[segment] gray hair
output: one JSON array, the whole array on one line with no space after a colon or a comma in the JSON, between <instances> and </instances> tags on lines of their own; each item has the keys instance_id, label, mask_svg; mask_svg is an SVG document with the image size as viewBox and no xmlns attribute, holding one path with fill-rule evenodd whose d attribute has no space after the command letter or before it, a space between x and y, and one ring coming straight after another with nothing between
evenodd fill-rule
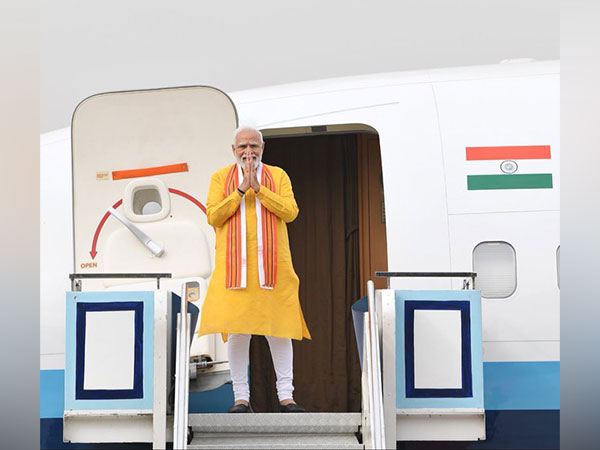
<instances>
[{"instance_id":1,"label":"gray hair","mask_svg":"<svg viewBox=\"0 0 600 450\"><path fill-rule=\"evenodd\" d=\"M264 144L263 136L261 132L261 131L254 127L246 125L242 125L235 129L233 133L233 139L232 144L234 144L235 146L236 139L239 133L243 131L253 131L257 133L260 137L260 142Z\"/></svg>"}]
</instances>

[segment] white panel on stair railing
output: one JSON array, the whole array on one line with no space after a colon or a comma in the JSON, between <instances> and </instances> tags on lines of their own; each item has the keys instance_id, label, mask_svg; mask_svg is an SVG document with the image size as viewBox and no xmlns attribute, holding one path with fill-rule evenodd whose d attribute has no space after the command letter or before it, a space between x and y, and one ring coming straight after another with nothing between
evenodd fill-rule
<instances>
[{"instance_id":1,"label":"white panel on stair railing","mask_svg":"<svg viewBox=\"0 0 600 450\"><path fill-rule=\"evenodd\" d=\"M89 311L85 313L85 326L84 389L88 390L105 389L113 390L122 389L133 389L135 360L134 348L135 332L135 312L131 310L125 311Z\"/></svg>"},{"instance_id":2,"label":"white panel on stair railing","mask_svg":"<svg viewBox=\"0 0 600 450\"><path fill-rule=\"evenodd\" d=\"M445 310L416 310L414 314L414 366L415 388L454 389L462 389L461 350L461 311Z\"/></svg>"}]
</instances>

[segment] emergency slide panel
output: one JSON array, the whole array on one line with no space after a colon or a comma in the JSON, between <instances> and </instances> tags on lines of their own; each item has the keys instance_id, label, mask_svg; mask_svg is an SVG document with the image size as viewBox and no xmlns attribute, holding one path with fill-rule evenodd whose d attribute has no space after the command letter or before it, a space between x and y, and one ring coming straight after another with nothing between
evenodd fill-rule
<instances>
[{"instance_id":1,"label":"emergency slide panel","mask_svg":"<svg viewBox=\"0 0 600 450\"><path fill-rule=\"evenodd\" d=\"M400 291L395 291L396 313L396 439L403 440L476 440L485 438L485 433L480 292L472 290L454 291Z\"/></svg>"},{"instance_id":2,"label":"emergency slide panel","mask_svg":"<svg viewBox=\"0 0 600 450\"><path fill-rule=\"evenodd\" d=\"M118 292L67 292L66 335L65 410L134 409L152 409L153 401L153 358L154 292L140 291Z\"/></svg>"}]
</instances>

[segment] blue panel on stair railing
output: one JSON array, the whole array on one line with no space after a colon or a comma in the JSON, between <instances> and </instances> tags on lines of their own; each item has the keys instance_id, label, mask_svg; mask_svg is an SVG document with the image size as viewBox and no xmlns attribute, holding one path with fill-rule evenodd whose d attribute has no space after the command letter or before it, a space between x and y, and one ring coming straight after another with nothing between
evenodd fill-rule
<instances>
[{"instance_id":1,"label":"blue panel on stair railing","mask_svg":"<svg viewBox=\"0 0 600 450\"><path fill-rule=\"evenodd\" d=\"M152 409L154 369L153 359L154 341L154 291L84 291L86 292L67 292L66 311L65 388L65 410Z\"/></svg>"},{"instance_id":2,"label":"blue panel on stair railing","mask_svg":"<svg viewBox=\"0 0 600 450\"><path fill-rule=\"evenodd\" d=\"M425 408L483 408L483 372L480 292L476 290L444 291L419 291L399 290L395 292L396 314L396 404L398 409Z\"/></svg>"}]
</instances>

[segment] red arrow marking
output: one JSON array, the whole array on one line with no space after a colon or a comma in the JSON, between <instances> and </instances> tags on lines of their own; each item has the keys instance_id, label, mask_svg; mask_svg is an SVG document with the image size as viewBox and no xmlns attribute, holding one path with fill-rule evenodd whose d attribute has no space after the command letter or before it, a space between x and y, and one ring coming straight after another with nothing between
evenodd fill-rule
<instances>
[{"instance_id":1,"label":"red arrow marking","mask_svg":"<svg viewBox=\"0 0 600 450\"><path fill-rule=\"evenodd\" d=\"M110 212L106 212L105 214L99 223L95 232L92 245L92 250L89 252L93 260L97 254L96 248L99 235L102 228L107 220L111 216ZM206 209L204 205L191 195L179 190L169 188L169 192L174 194L179 195L187 199L196 205L206 214ZM122 204L123 200L119 199L113 206L114 209L118 208Z\"/></svg>"},{"instance_id":2,"label":"red arrow marking","mask_svg":"<svg viewBox=\"0 0 600 450\"><path fill-rule=\"evenodd\" d=\"M177 190L172 188L169 188L169 192L173 193L174 194L179 195L189 200L195 204L206 214L206 210L205 206L192 196L182 191Z\"/></svg>"},{"instance_id":3,"label":"red arrow marking","mask_svg":"<svg viewBox=\"0 0 600 450\"><path fill-rule=\"evenodd\" d=\"M99 223L93 238L92 248L93 249L89 252L93 260L97 254L96 247L98 238L101 230L103 226L111 214L107 211ZM121 205L123 201L122 199L119 199L113 206L115 209Z\"/></svg>"}]
</instances>

